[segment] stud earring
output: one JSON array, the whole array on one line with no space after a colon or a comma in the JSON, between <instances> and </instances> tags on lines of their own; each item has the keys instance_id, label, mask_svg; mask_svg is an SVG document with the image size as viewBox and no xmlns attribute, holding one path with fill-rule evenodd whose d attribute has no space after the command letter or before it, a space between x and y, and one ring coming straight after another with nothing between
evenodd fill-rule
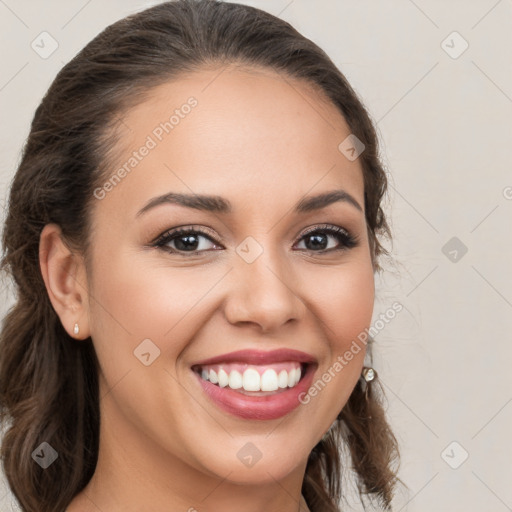
<instances>
[{"instance_id":1,"label":"stud earring","mask_svg":"<svg viewBox=\"0 0 512 512\"><path fill-rule=\"evenodd\" d=\"M377 376L376 372L373 368L369 367L364 367L361 374L365 381L368 382L373 381L376 377Z\"/></svg>"},{"instance_id":2,"label":"stud earring","mask_svg":"<svg viewBox=\"0 0 512 512\"><path fill-rule=\"evenodd\" d=\"M369 396L370 388L372 384L377 378L377 372L371 367L364 367L361 373L361 377L363 381L364 396L367 403L369 400ZM368 417L371 419L371 416Z\"/></svg>"},{"instance_id":3,"label":"stud earring","mask_svg":"<svg viewBox=\"0 0 512 512\"><path fill-rule=\"evenodd\" d=\"M78 335L79 333L79 328L78 323L75 323L73 331L74 335Z\"/></svg>"}]
</instances>

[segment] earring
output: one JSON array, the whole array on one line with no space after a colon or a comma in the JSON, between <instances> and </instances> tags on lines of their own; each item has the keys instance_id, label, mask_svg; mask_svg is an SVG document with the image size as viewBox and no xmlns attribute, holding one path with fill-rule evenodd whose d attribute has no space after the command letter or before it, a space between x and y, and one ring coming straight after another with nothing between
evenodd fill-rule
<instances>
[{"instance_id":1,"label":"earring","mask_svg":"<svg viewBox=\"0 0 512 512\"><path fill-rule=\"evenodd\" d=\"M377 372L373 368L369 367L363 367L361 375L362 380L363 378L364 394L366 403L369 405L369 398L368 394L372 383L377 377ZM370 421L372 418L371 413L368 417Z\"/></svg>"},{"instance_id":2,"label":"earring","mask_svg":"<svg viewBox=\"0 0 512 512\"><path fill-rule=\"evenodd\" d=\"M377 376L377 372L371 367L363 367L360 378L362 387L364 394L366 403L369 404L369 400L368 393L372 382L376 380ZM343 408L338 415L335 421L339 421L343 419ZM325 440L329 432L329 431L324 434L321 440ZM372 416L371 415L367 418L371 420Z\"/></svg>"},{"instance_id":3,"label":"earring","mask_svg":"<svg viewBox=\"0 0 512 512\"><path fill-rule=\"evenodd\" d=\"M364 367L361 373L361 377L363 380L363 387L364 391L365 399L368 403L369 398L368 396L369 392L372 382L376 380L377 376L377 372L371 367Z\"/></svg>"},{"instance_id":4,"label":"earring","mask_svg":"<svg viewBox=\"0 0 512 512\"><path fill-rule=\"evenodd\" d=\"M73 331L74 335L78 335L79 333L79 328L78 323L75 323Z\"/></svg>"},{"instance_id":5,"label":"earring","mask_svg":"<svg viewBox=\"0 0 512 512\"><path fill-rule=\"evenodd\" d=\"M363 378L367 383L372 381L377 377L377 373L376 372L373 368L369 367L363 367L362 374L361 374Z\"/></svg>"}]
</instances>

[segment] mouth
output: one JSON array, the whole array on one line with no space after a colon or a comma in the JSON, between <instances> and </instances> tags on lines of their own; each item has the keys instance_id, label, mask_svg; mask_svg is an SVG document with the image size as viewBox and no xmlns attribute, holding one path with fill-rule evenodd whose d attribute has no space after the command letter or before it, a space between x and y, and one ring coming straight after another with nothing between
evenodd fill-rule
<instances>
[{"instance_id":1,"label":"mouth","mask_svg":"<svg viewBox=\"0 0 512 512\"><path fill-rule=\"evenodd\" d=\"M270 352L254 351L240 351L213 358L193 364L191 368L207 397L222 410L243 419L260 420L276 419L290 413L302 403L300 399L310 386L318 364L312 356L298 351L283 349Z\"/></svg>"},{"instance_id":2,"label":"mouth","mask_svg":"<svg viewBox=\"0 0 512 512\"><path fill-rule=\"evenodd\" d=\"M301 363L297 361L290 361L263 365L254 365L241 362L209 365L194 365L192 369L201 379L221 388L227 388L248 396L266 396L275 394L291 388L295 388L304 377L308 367L308 363Z\"/></svg>"}]
</instances>

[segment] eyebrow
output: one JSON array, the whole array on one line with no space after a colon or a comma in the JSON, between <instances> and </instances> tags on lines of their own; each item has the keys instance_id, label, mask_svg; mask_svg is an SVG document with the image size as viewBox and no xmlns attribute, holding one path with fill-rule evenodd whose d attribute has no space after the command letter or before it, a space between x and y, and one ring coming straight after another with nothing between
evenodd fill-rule
<instances>
[{"instance_id":1,"label":"eyebrow","mask_svg":"<svg viewBox=\"0 0 512 512\"><path fill-rule=\"evenodd\" d=\"M227 214L233 211L232 204L226 199L220 196L176 193L168 193L149 200L142 209L137 212L136 217L139 217L151 209L160 205L169 203L203 211ZM295 212L300 213L306 213L312 211L319 210L337 202L343 202L351 205L361 212L364 212L361 206L354 197L344 190L339 189L304 198L295 205Z\"/></svg>"}]
</instances>

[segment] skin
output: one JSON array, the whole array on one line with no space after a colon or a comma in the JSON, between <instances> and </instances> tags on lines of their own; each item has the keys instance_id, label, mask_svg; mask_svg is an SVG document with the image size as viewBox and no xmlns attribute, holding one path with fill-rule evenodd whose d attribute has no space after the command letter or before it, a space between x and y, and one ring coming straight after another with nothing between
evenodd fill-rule
<instances>
[{"instance_id":1,"label":"skin","mask_svg":"<svg viewBox=\"0 0 512 512\"><path fill-rule=\"evenodd\" d=\"M374 302L374 275L364 212L364 186L360 160L349 161L337 147L351 132L339 111L307 84L283 77L273 71L233 66L203 70L155 88L145 101L125 113L113 171L122 165L156 127L192 95L199 103L122 181L93 205L92 257L87 269L80 254L72 253L62 241L58 226L46 225L41 236L41 269L52 304L69 334L79 342L91 336L100 364L101 429L98 465L90 483L70 504L67 512L146 511L150 502L152 512L204 511L297 512L308 455L342 409L361 374L365 351L361 350L316 397L284 417L274 420L244 420L221 410L205 395L190 367L200 360L241 349L293 348L313 355L319 361L314 382L346 351L358 334L370 325ZM136 213L152 198L168 192L222 195L234 205L232 214L205 212L168 203L158 206L136 218ZM197 256L174 254L150 246L158 236L176 226L209 227L213 242L201 237ZM356 248L321 253L303 235L306 228L323 224L343 227L360 239ZM347 202L337 202L317 211L298 214L291 208L305 196L338 189L346 190L362 206L362 212ZM147 337L162 351L150 366L144 366L132 352ZM250 235L260 244L264 252L250 265L235 250ZM236 453L249 441L263 454L252 468L240 463ZM329 249L343 244L335 236L328 234ZM72 334L75 321L81 326L79 335Z\"/></svg>"}]
</instances>

